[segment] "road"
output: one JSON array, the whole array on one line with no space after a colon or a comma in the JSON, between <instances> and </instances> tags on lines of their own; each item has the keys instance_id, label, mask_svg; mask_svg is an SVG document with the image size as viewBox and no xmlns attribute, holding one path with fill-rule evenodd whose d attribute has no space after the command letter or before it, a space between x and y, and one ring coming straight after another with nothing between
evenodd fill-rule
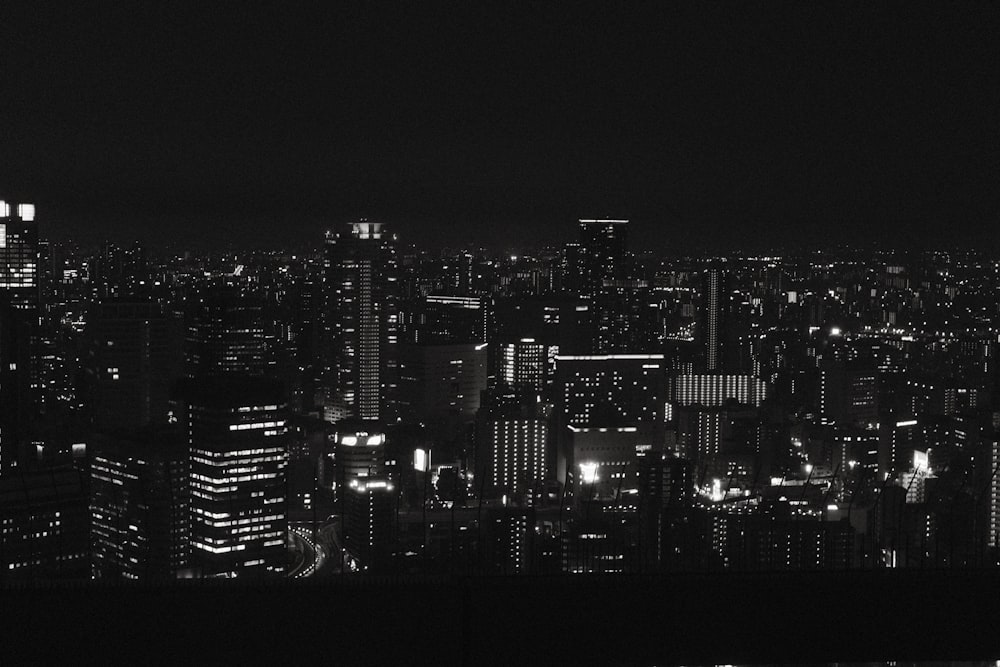
<instances>
[{"instance_id":1,"label":"road","mask_svg":"<svg viewBox=\"0 0 1000 667\"><path fill-rule=\"evenodd\" d=\"M289 574L289 578L304 578L312 575L323 566L327 558L326 548L321 544L316 544L312 537L312 531L307 527L289 526L289 536L304 556L302 560Z\"/></svg>"}]
</instances>

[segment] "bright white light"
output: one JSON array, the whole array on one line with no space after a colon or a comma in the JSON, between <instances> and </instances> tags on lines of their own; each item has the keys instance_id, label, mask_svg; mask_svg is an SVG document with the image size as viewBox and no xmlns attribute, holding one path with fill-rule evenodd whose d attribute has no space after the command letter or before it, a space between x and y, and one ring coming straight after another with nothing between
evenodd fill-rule
<instances>
[{"instance_id":1,"label":"bright white light","mask_svg":"<svg viewBox=\"0 0 1000 667\"><path fill-rule=\"evenodd\" d=\"M812 472L813 468L814 467L810 464L806 464L805 467L806 473L809 474Z\"/></svg>"},{"instance_id":2,"label":"bright white light","mask_svg":"<svg viewBox=\"0 0 1000 667\"><path fill-rule=\"evenodd\" d=\"M780 477L772 477L771 476L770 481L771 486L780 486L782 485L784 480Z\"/></svg>"},{"instance_id":3,"label":"bright white light","mask_svg":"<svg viewBox=\"0 0 1000 667\"><path fill-rule=\"evenodd\" d=\"M841 329L838 327L832 327L830 333L831 336L837 337L841 335Z\"/></svg>"},{"instance_id":4,"label":"bright white light","mask_svg":"<svg viewBox=\"0 0 1000 667\"><path fill-rule=\"evenodd\" d=\"M0 217L10 217L10 205L4 201L0 199Z\"/></svg>"},{"instance_id":5,"label":"bright white light","mask_svg":"<svg viewBox=\"0 0 1000 667\"><path fill-rule=\"evenodd\" d=\"M369 436L366 441L366 445L371 446L376 446L382 444L384 440L384 434L379 434L377 435Z\"/></svg>"},{"instance_id":6,"label":"bright white light","mask_svg":"<svg viewBox=\"0 0 1000 667\"><path fill-rule=\"evenodd\" d=\"M723 493L721 489L721 480L715 477L712 484L711 499L716 502L721 501L724 497Z\"/></svg>"},{"instance_id":7,"label":"bright white light","mask_svg":"<svg viewBox=\"0 0 1000 667\"><path fill-rule=\"evenodd\" d=\"M848 463L849 468L852 469L857 465L857 461L853 460L849 460Z\"/></svg>"},{"instance_id":8,"label":"bright white light","mask_svg":"<svg viewBox=\"0 0 1000 667\"><path fill-rule=\"evenodd\" d=\"M929 460L928 453L915 450L913 454L913 466L914 470L926 470L929 465Z\"/></svg>"},{"instance_id":9,"label":"bright white light","mask_svg":"<svg viewBox=\"0 0 1000 667\"><path fill-rule=\"evenodd\" d=\"M353 436L344 436L341 440L341 444L349 446L353 446L357 444L357 437L352 435Z\"/></svg>"},{"instance_id":10,"label":"bright white light","mask_svg":"<svg viewBox=\"0 0 1000 667\"><path fill-rule=\"evenodd\" d=\"M18 204L18 216L24 221L33 221L35 216L35 206L32 204Z\"/></svg>"},{"instance_id":11,"label":"bright white light","mask_svg":"<svg viewBox=\"0 0 1000 667\"><path fill-rule=\"evenodd\" d=\"M838 505L834 504L830 504L826 507L828 511L837 511L838 509Z\"/></svg>"},{"instance_id":12,"label":"bright white light","mask_svg":"<svg viewBox=\"0 0 1000 667\"><path fill-rule=\"evenodd\" d=\"M595 483L598 479L597 473L598 465L596 462L587 462L579 464L581 475L581 479L583 483L590 484Z\"/></svg>"},{"instance_id":13,"label":"bright white light","mask_svg":"<svg viewBox=\"0 0 1000 667\"><path fill-rule=\"evenodd\" d=\"M416 471L427 472L429 461L429 453L423 449L418 448L414 452L414 467Z\"/></svg>"}]
</instances>

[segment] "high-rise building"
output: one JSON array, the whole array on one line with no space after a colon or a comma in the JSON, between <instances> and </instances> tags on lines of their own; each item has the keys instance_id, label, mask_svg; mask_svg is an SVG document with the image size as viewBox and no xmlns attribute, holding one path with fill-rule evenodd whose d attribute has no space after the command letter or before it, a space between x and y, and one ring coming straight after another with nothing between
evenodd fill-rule
<instances>
[{"instance_id":1,"label":"high-rise building","mask_svg":"<svg viewBox=\"0 0 1000 667\"><path fill-rule=\"evenodd\" d=\"M86 473L67 467L10 476L0 481L0 582L21 580L86 579L88 567L88 500Z\"/></svg>"},{"instance_id":2,"label":"high-rise building","mask_svg":"<svg viewBox=\"0 0 1000 667\"><path fill-rule=\"evenodd\" d=\"M697 332L703 350L705 370L711 373L722 369L724 360L724 345L728 290L728 277L725 271L717 268L708 268L702 276L701 307L700 320Z\"/></svg>"},{"instance_id":3,"label":"high-rise building","mask_svg":"<svg viewBox=\"0 0 1000 667\"><path fill-rule=\"evenodd\" d=\"M557 404L563 424L577 426L633 426L643 423L663 425L664 419L665 382L666 378L664 356L659 354L620 354L616 355L587 355L577 356L561 355L556 357Z\"/></svg>"},{"instance_id":4,"label":"high-rise building","mask_svg":"<svg viewBox=\"0 0 1000 667\"><path fill-rule=\"evenodd\" d=\"M557 347L552 348L532 338L524 338L516 342L502 343L499 347L499 361L498 384L521 391L542 394L551 375L551 363L558 351Z\"/></svg>"},{"instance_id":5,"label":"high-rise building","mask_svg":"<svg viewBox=\"0 0 1000 667\"><path fill-rule=\"evenodd\" d=\"M0 296L0 479L26 464L29 457L29 430L33 408L30 377L32 329L31 322L26 311L16 309Z\"/></svg>"},{"instance_id":6,"label":"high-rise building","mask_svg":"<svg viewBox=\"0 0 1000 667\"><path fill-rule=\"evenodd\" d=\"M400 364L400 390L399 394L400 414L412 420L440 426L446 431L473 421L480 402L480 393L487 387L487 343L466 343L462 344L426 345L404 345L401 351Z\"/></svg>"},{"instance_id":7,"label":"high-rise building","mask_svg":"<svg viewBox=\"0 0 1000 667\"><path fill-rule=\"evenodd\" d=\"M611 281L625 277L626 248L628 220L600 219L580 219L579 224L583 274L581 286L585 293L595 294L603 288L605 281Z\"/></svg>"},{"instance_id":8,"label":"high-rise building","mask_svg":"<svg viewBox=\"0 0 1000 667\"><path fill-rule=\"evenodd\" d=\"M183 373L183 322L178 316L155 303L105 301L96 305L87 322L87 331L92 341L94 353L92 369L94 386L93 403L95 425L99 428L138 428L150 423L166 423L172 385Z\"/></svg>"},{"instance_id":9,"label":"high-rise building","mask_svg":"<svg viewBox=\"0 0 1000 667\"><path fill-rule=\"evenodd\" d=\"M98 297L102 299L113 298L128 298L137 296L150 280L147 251L138 241L125 248L109 242L104 244L93 266L91 280Z\"/></svg>"},{"instance_id":10,"label":"high-rise building","mask_svg":"<svg viewBox=\"0 0 1000 667\"><path fill-rule=\"evenodd\" d=\"M997 475L993 475L990 480L989 513L989 529L988 546L994 549L1000 549L1000 480ZM991 469L996 470L1000 465L1000 438L994 437L990 443L990 461Z\"/></svg>"},{"instance_id":11,"label":"high-rise building","mask_svg":"<svg viewBox=\"0 0 1000 667\"><path fill-rule=\"evenodd\" d=\"M365 420L349 419L337 423L337 431L333 433L335 476L335 488L338 497L342 499L352 480L361 477L376 477L385 474L386 448L387 437L384 428Z\"/></svg>"},{"instance_id":12,"label":"high-rise building","mask_svg":"<svg viewBox=\"0 0 1000 667\"><path fill-rule=\"evenodd\" d=\"M820 362L820 414L824 422L832 422L840 424L873 424L878 422L878 371L870 365L862 361L855 362L832 359L825 359Z\"/></svg>"},{"instance_id":13,"label":"high-rise building","mask_svg":"<svg viewBox=\"0 0 1000 667\"><path fill-rule=\"evenodd\" d=\"M40 406L42 365L40 345L40 321L39 250L38 225L35 219L35 208L33 204L18 204L14 207L0 199L0 299L22 313L20 318L27 329L28 364L27 369L30 392L30 404L33 411Z\"/></svg>"},{"instance_id":14,"label":"high-rise building","mask_svg":"<svg viewBox=\"0 0 1000 667\"><path fill-rule=\"evenodd\" d=\"M288 456L287 408L280 385L274 381L248 376L230 375L200 378L181 387L184 412L182 423L186 423L190 446L190 487L192 564L206 576L262 576L283 574L286 567L286 485L285 472Z\"/></svg>"},{"instance_id":15,"label":"high-rise building","mask_svg":"<svg viewBox=\"0 0 1000 667\"><path fill-rule=\"evenodd\" d=\"M549 429L543 405L537 402L534 397L508 390L485 392L486 400L477 417L477 457L480 474L485 475L484 492L488 497L499 497L503 495L520 496L529 492L548 478L549 464Z\"/></svg>"},{"instance_id":16,"label":"high-rise building","mask_svg":"<svg viewBox=\"0 0 1000 667\"><path fill-rule=\"evenodd\" d=\"M37 314L39 296L38 265L39 242L38 237L38 226L35 220L35 207L31 204L18 204L15 210L10 204L0 200L0 293L4 294L15 308L31 310Z\"/></svg>"},{"instance_id":17,"label":"high-rise building","mask_svg":"<svg viewBox=\"0 0 1000 667\"><path fill-rule=\"evenodd\" d=\"M266 343L262 315L262 308L258 300L238 294L217 293L208 296L198 305L188 326L187 337L187 376L192 377L225 374L233 374L259 376L264 375Z\"/></svg>"},{"instance_id":18,"label":"high-rise building","mask_svg":"<svg viewBox=\"0 0 1000 667\"><path fill-rule=\"evenodd\" d=\"M735 401L740 404L759 407L767 397L767 385L765 381L749 375L678 375L670 380L670 401L677 406L701 405L707 407L718 407L729 401Z\"/></svg>"},{"instance_id":19,"label":"high-rise building","mask_svg":"<svg viewBox=\"0 0 1000 667\"><path fill-rule=\"evenodd\" d=\"M489 324L492 317L491 298L475 296L460 296L431 294L422 298L410 300L403 309L400 327L400 339L402 343L411 345L436 344L479 344L487 342Z\"/></svg>"},{"instance_id":20,"label":"high-rise building","mask_svg":"<svg viewBox=\"0 0 1000 667\"><path fill-rule=\"evenodd\" d=\"M164 580L177 578L188 568L190 557L190 512L188 490L188 445L183 433L175 425L147 429L124 436L99 436L94 443L90 467L91 569L93 578L145 580Z\"/></svg>"},{"instance_id":21,"label":"high-rise building","mask_svg":"<svg viewBox=\"0 0 1000 667\"><path fill-rule=\"evenodd\" d=\"M354 477L348 484L345 495L344 547L348 555L356 561L360 570L372 572L384 571L390 567L394 542L396 491L394 484L384 477Z\"/></svg>"},{"instance_id":22,"label":"high-rise building","mask_svg":"<svg viewBox=\"0 0 1000 667\"><path fill-rule=\"evenodd\" d=\"M350 225L350 231L342 234L328 232L326 238L325 280L324 293L326 301L326 417L330 422L352 417L370 420L393 419L398 383L399 288L395 237L387 232L384 224L362 221Z\"/></svg>"}]
</instances>

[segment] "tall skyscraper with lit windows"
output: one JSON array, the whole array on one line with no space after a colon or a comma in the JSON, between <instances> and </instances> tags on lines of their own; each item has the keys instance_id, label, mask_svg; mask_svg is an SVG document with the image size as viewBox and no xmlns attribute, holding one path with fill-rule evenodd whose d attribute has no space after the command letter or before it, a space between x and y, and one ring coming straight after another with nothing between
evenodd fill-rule
<instances>
[{"instance_id":1,"label":"tall skyscraper with lit windows","mask_svg":"<svg viewBox=\"0 0 1000 667\"><path fill-rule=\"evenodd\" d=\"M180 387L184 408L183 420L189 435L191 531L192 564L206 576L252 577L281 575L286 569L286 534L287 530L285 469L287 465L288 413L280 384L264 378L231 375L197 379Z\"/></svg>"},{"instance_id":2,"label":"tall skyscraper with lit windows","mask_svg":"<svg viewBox=\"0 0 1000 667\"><path fill-rule=\"evenodd\" d=\"M371 420L393 419L398 386L399 290L395 236L387 232L384 224L362 220L350 225L350 230L343 233L328 232L326 237L324 298L326 303L325 352L326 419L333 422L350 417Z\"/></svg>"},{"instance_id":3,"label":"tall skyscraper with lit windows","mask_svg":"<svg viewBox=\"0 0 1000 667\"><path fill-rule=\"evenodd\" d=\"M6 295L13 306L20 309L33 310L37 314L39 295L38 270L38 227L35 218L35 208L33 204L19 204L15 207L8 203L0 200L0 291Z\"/></svg>"},{"instance_id":4,"label":"tall skyscraper with lit windows","mask_svg":"<svg viewBox=\"0 0 1000 667\"><path fill-rule=\"evenodd\" d=\"M27 461L28 429L41 404L41 369L38 253L39 249L38 230L34 204L11 204L0 200L0 320L0 342L3 348L0 352L3 369L0 373L0 414L0 476Z\"/></svg>"},{"instance_id":5,"label":"tall skyscraper with lit windows","mask_svg":"<svg viewBox=\"0 0 1000 667\"><path fill-rule=\"evenodd\" d=\"M706 371L712 373L720 371L723 366L724 329L726 312L727 276L723 270L714 267L706 270L702 276L701 309L699 325L697 330L704 356L703 366Z\"/></svg>"}]
</instances>

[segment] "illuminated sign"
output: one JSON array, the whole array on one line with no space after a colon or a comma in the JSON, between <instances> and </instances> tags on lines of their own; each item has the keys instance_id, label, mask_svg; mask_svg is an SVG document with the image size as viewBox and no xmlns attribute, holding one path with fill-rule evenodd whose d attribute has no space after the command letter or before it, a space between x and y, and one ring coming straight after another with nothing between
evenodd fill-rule
<instances>
[{"instance_id":1,"label":"illuminated sign","mask_svg":"<svg viewBox=\"0 0 1000 667\"><path fill-rule=\"evenodd\" d=\"M0 248L6 248L7 244L6 239L6 224L0 222Z\"/></svg>"},{"instance_id":2,"label":"illuminated sign","mask_svg":"<svg viewBox=\"0 0 1000 667\"><path fill-rule=\"evenodd\" d=\"M18 217L25 221L33 221L35 216L35 206L32 204L18 204Z\"/></svg>"}]
</instances>

